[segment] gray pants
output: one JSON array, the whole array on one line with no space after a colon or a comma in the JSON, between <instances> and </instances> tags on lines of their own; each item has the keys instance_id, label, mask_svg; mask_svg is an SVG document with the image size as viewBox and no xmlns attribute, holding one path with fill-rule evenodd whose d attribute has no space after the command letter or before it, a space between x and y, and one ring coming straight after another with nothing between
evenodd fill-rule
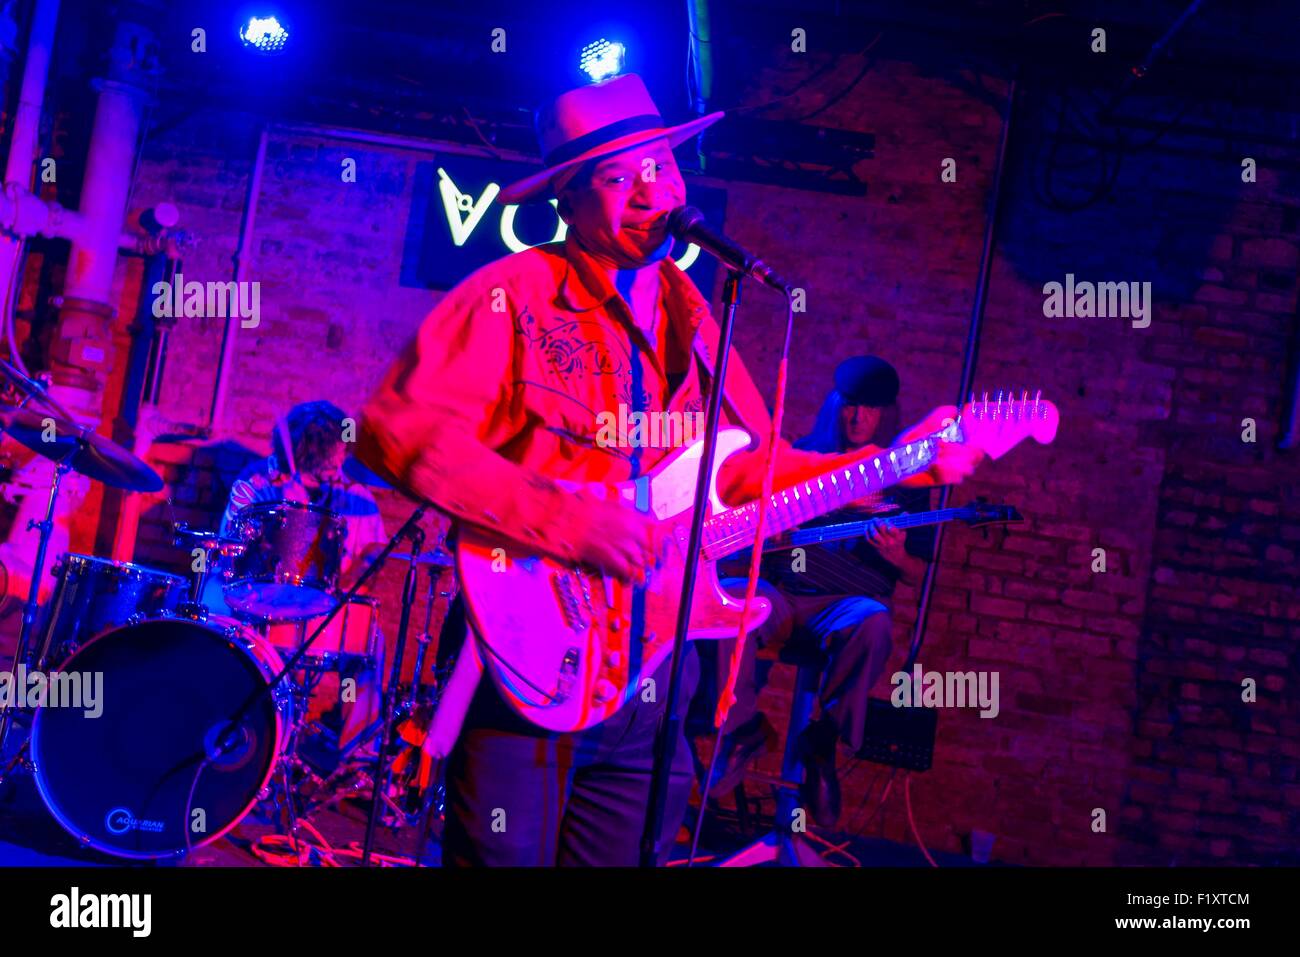
<instances>
[{"instance_id":1,"label":"gray pants","mask_svg":"<svg viewBox=\"0 0 1300 957\"><path fill-rule=\"evenodd\" d=\"M655 735L667 697L669 670L667 661L654 676L657 701L647 702L639 695L603 723L582 732L558 734L542 730L513 714L486 677L480 686L447 765L447 800L443 847L444 866L637 866L645 811L649 797ZM665 863L685 813L694 778L692 755L679 730L663 819L660 864ZM698 682L698 659L688 646L678 710L684 714Z\"/></svg>"},{"instance_id":2,"label":"gray pants","mask_svg":"<svg viewBox=\"0 0 1300 957\"><path fill-rule=\"evenodd\" d=\"M760 685L756 656L759 647L781 649L796 635L827 652L829 659L818 696L822 715L830 720L844 742L855 751L862 747L870 691L885 668L892 648L892 632L889 608L878 600L860 595L798 596L781 591L769 583L760 579L757 593L773 602L772 615L749 636L735 686L736 701L728 715L724 733L732 733L756 716ZM719 689L726 676L735 639L716 641L716 671ZM743 595L744 579L728 579L722 584L734 593Z\"/></svg>"}]
</instances>

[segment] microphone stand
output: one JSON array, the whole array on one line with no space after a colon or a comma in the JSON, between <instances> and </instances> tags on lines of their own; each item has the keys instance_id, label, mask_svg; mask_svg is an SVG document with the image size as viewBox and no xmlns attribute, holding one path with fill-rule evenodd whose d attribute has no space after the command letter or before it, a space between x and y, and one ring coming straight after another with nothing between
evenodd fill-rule
<instances>
[{"instance_id":1,"label":"microphone stand","mask_svg":"<svg viewBox=\"0 0 1300 957\"><path fill-rule=\"evenodd\" d=\"M656 734L650 792L640 845L640 867L656 867L660 852L660 841L670 773L681 722L677 708L688 630L708 502L708 492L713 471L723 395L723 387L740 293L741 274L729 267L723 293L723 316L709 397L704 443L697 476L691 524L671 661L667 700Z\"/></svg>"}]
</instances>

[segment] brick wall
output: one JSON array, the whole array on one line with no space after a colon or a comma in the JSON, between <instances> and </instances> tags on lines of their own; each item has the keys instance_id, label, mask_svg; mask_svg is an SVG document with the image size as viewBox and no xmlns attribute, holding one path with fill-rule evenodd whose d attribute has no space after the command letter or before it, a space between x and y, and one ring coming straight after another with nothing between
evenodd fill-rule
<instances>
[{"instance_id":1,"label":"brick wall","mask_svg":"<svg viewBox=\"0 0 1300 957\"><path fill-rule=\"evenodd\" d=\"M1296 457L1273 451L1283 388L1284 349L1294 331L1298 212L1295 170L1279 172L1261 152L1259 183L1242 184L1236 158L1212 159L1173 136L1125 161L1108 198L1077 214L1053 213L1037 198L1051 102L1029 95L1013 150L1004 228L994 265L976 388L1039 388L1062 409L1062 431L1053 447L1022 446L955 493L956 504L979 494L1020 507L1027 524L986 534L954 529L947 537L921 663L929 670L997 669L1002 711L993 721L954 709L940 714L935 769L911 782L916 825L929 846L959 852L972 828L996 833L995 859L1030 864L1184 863L1293 861L1300 814L1295 693L1300 525ZM1000 117L969 84L911 64L885 61L817 121L878 134L866 199L705 180L728 189L728 231L805 281L809 307L793 360L787 420L792 437L807 431L839 358L867 350L887 356L902 372L905 421L953 399L973 296ZM231 477L255 454L265 454L273 419L295 402L323 396L354 410L438 295L397 284L417 153L277 135L269 147L249 277L263 282L261 328L240 331L229 402L230 429L208 441L156 447L151 457L174 486L179 519L214 523ZM199 113L149 138L133 202L175 201L200 244L184 261L187 278L228 279L256 132L248 117ZM1042 285L1072 272L1080 279L1153 282L1156 305L1150 328L1137 330L1121 319L1044 319ZM221 337L219 321L182 320L172 336L163 411L180 422L205 419ZM771 390L779 348L780 302L753 289L745 304L738 344L759 384ZM135 556L149 564L178 565L164 541L165 507L151 504ZM866 832L911 841L899 785ZM786 724L790 673L780 668L763 702L778 728ZM901 662L914 613L915 590L899 590L895 658ZM858 768L846 780L846 809L858 808L872 775ZM382 592L391 635L400 570L388 570ZM405 517L401 499L386 492L380 502L391 529ZM342 157L358 159L357 183L340 183ZM957 183L939 181L944 157L957 159ZM1241 419L1257 419L1258 441L1243 443ZM1241 702L1242 679L1257 681L1258 701ZM764 100L772 79L758 74L752 95ZM1105 549L1106 573L1092 572L1094 549ZM1106 832L1093 831L1094 809L1106 811Z\"/></svg>"}]
</instances>

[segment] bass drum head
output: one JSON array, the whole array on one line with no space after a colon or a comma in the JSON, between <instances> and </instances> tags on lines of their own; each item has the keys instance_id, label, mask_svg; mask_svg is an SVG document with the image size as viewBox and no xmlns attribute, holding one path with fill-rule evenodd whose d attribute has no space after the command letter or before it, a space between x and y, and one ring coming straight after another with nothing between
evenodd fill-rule
<instances>
[{"instance_id":1,"label":"bass drum head","mask_svg":"<svg viewBox=\"0 0 1300 957\"><path fill-rule=\"evenodd\" d=\"M143 859L171 857L219 838L249 812L275 767L282 727L276 696L266 693L250 710L231 752L205 764L204 759L228 720L254 691L265 691L277 656L263 647L251 651L248 631L175 619L155 619L110 631L79 649L59 669L65 674L80 674L83 687L94 675L100 675L97 707L42 707L35 713L30 747L39 791L55 818L81 843L118 856Z\"/></svg>"}]
</instances>

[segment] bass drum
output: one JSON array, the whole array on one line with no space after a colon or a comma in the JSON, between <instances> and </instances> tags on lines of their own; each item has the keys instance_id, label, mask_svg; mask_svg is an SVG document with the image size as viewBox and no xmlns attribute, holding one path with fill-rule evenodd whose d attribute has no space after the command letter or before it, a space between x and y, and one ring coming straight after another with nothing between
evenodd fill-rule
<instances>
[{"instance_id":1,"label":"bass drum","mask_svg":"<svg viewBox=\"0 0 1300 957\"><path fill-rule=\"evenodd\" d=\"M137 859L171 858L216 840L237 824L251 809L273 773L287 737L289 698L280 689L264 694L249 711L229 753L210 758L230 718L253 692L266 692L282 663L275 649L248 628L228 619L210 619L206 624L178 618L157 618L109 631L78 649L59 669L64 676L80 676L82 701L38 708L33 719L31 754L40 795L56 819L81 843L116 856Z\"/></svg>"}]
</instances>

